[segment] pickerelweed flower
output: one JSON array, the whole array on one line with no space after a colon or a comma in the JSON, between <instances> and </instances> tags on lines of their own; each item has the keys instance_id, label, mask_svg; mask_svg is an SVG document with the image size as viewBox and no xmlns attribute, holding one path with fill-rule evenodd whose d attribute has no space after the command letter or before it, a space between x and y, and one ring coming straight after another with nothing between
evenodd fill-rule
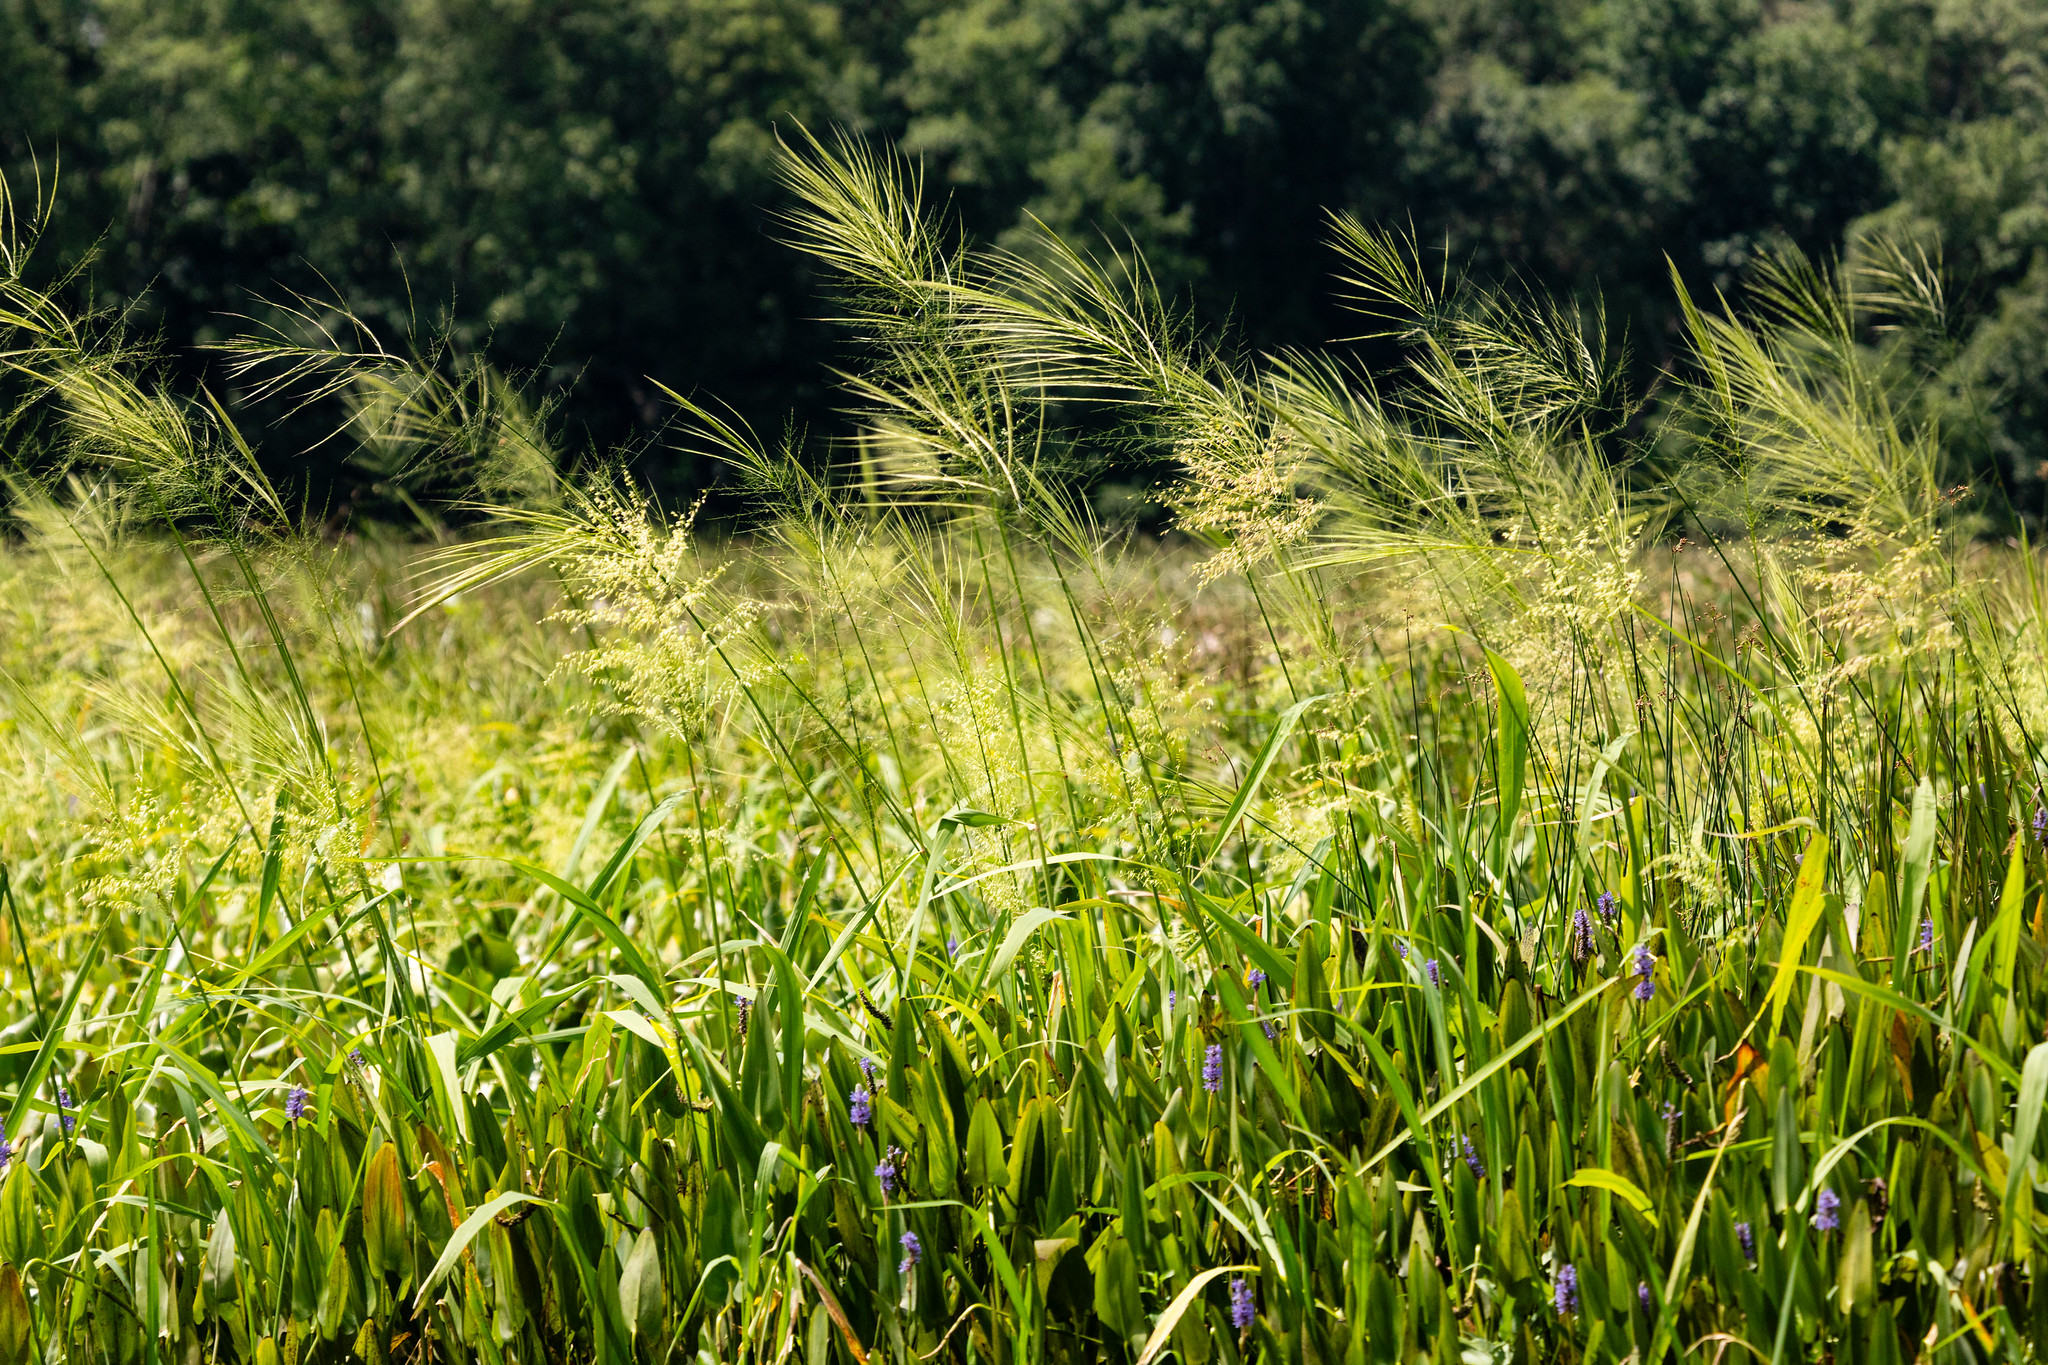
<instances>
[{"instance_id":1,"label":"pickerelweed flower","mask_svg":"<svg viewBox=\"0 0 2048 1365\"><path fill-rule=\"evenodd\" d=\"M1633 991L1634 998L1645 1003L1654 997L1655 991L1653 976L1655 958L1646 945L1638 945L1634 950L1633 969L1640 979Z\"/></svg>"},{"instance_id":2,"label":"pickerelweed flower","mask_svg":"<svg viewBox=\"0 0 2048 1365\"><path fill-rule=\"evenodd\" d=\"M4 1174L12 1160L14 1152L11 1142L5 1136L4 1127L0 1127L0 1174Z\"/></svg>"},{"instance_id":3,"label":"pickerelweed flower","mask_svg":"<svg viewBox=\"0 0 2048 1365\"><path fill-rule=\"evenodd\" d=\"M872 1085L879 1070L879 1066L872 1058L866 1057L858 1058L858 1064L867 1082Z\"/></svg>"},{"instance_id":4,"label":"pickerelweed flower","mask_svg":"<svg viewBox=\"0 0 2048 1365\"><path fill-rule=\"evenodd\" d=\"M856 1127L866 1127L872 1122L872 1093L867 1085L855 1085L849 1095L849 1120Z\"/></svg>"},{"instance_id":5,"label":"pickerelweed flower","mask_svg":"<svg viewBox=\"0 0 2048 1365\"><path fill-rule=\"evenodd\" d=\"M960 946L957 934L949 934L946 946L949 958L957 958Z\"/></svg>"},{"instance_id":6,"label":"pickerelweed flower","mask_svg":"<svg viewBox=\"0 0 2048 1365\"><path fill-rule=\"evenodd\" d=\"M899 1275L906 1274L921 1261L921 1245L920 1240L914 1231L905 1231L899 1240L905 1254L898 1267Z\"/></svg>"},{"instance_id":7,"label":"pickerelweed flower","mask_svg":"<svg viewBox=\"0 0 2048 1365\"><path fill-rule=\"evenodd\" d=\"M1255 990L1263 986L1267 980L1267 974L1264 970L1254 966L1247 972L1246 982L1249 987Z\"/></svg>"},{"instance_id":8,"label":"pickerelweed flower","mask_svg":"<svg viewBox=\"0 0 2048 1365\"><path fill-rule=\"evenodd\" d=\"M1402 941L1397 941L1396 945L1398 957L1405 961L1409 954L1409 950L1406 943Z\"/></svg>"},{"instance_id":9,"label":"pickerelweed flower","mask_svg":"<svg viewBox=\"0 0 2048 1365\"><path fill-rule=\"evenodd\" d=\"M1831 1188L1824 1187L1817 1196L1815 1212L1811 1220L1812 1225L1817 1231L1828 1232L1838 1229L1840 1224L1839 1211L1839 1198Z\"/></svg>"},{"instance_id":10,"label":"pickerelweed flower","mask_svg":"<svg viewBox=\"0 0 2048 1365\"><path fill-rule=\"evenodd\" d=\"M1437 987L1441 987L1441 975L1438 960L1433 958L1426 960L1424 967L1425 973L1431 985Z\"/></svg>"},{"instance_id":11,"label":"pickerelweed flower","mask_svg":"<svg viewBox=\"0 0 2048 1365\"><path fill-rule=\"evenodd\" d=\"M1177 1001L1177 991L1170 989L1166 993L1166 1008L1169 1015L1173 1013L1176 1007Z\"/></svg>"},{"instance_id":12,"label":"pickerelweed flower","mask_svg":"<svg viewBox=\"0 0 2048 1365\"><path fill-rule=\"evenodd\" d=\"M1571 944L1571 950L1574 958L1582 961L1592 955L1594 945L1590 919L1582 906L1574 911Z\"/></svg>"},{"instance_id":13,"label":"pickerelweed flower","mask_svg":"<svg viewBox=\"0 0 2048 1365\"><path fill-rule=\"evenodd\" d=\"M1754 1265L1756 1257L1753 1229L1750 1223L1744 1221L1734 1224L1734 1230L1746 1261Z\"/></svg>"},{"instance_id":14,"label":"pickerelweed flower","mask_svg":"<svg viewBox=\"0 0 2048 1365\"><path fill-rule=\"evenodd\" d=\"M1462 1158L1470 1170L1475 1180L1483 1180L1486 1176L1486 1168L1478 1152L1468 1134L1461 1137L1462 1145Z\"/></svg>"},{"instance_id":15,"label":"pickerelweed flower","mask_svg":"<svg viewBox=\"0 0 2048 1365\"><path fill-rule=\"evenodd\" d=\"M2048 808L2037 807L2032 824L2034 834L2037 842L2048 843Z\"/></svg>"},{"instance_id":16,"label":"pickerelweed flower","mask_svg":"<svg viewBox=\"0 0 2048 1365\"><path fill-rule=\"evenodd\" d=\"M903 1149L892 1144L887 1149L882 1160L875 1168L875 1174L880 1182L884 1196L893 1195L897 1187L899 1178L899 1170L905 1155Z\"/></svg>"},{"instance_id":17,"label":"pickerelweed flower","mask_svg":"<svg viewBox=\"0 0 2048 1365\"><path fill-rule=\"evenodd\" d=\"M1638 1300L1643 1312L1647 1315L1652 1311L1652 1299L1651 1292L1646 1282L1639 1280L1638 1293Z\"/></svg>"},{"instance_id":18,"label":"pickerelweed flower","mask_svg":"<svg viewBox=\"0 0 2048 1365\"><path fill-rule=\"evenodd\" d=\"M1611 892L1604 892L1597 898L1596 907L1598 913L1604 922L1612 921L1616 916L1619 909L1615 895Z\"/></svg>"},{"instance_id":19,"label":"pickerelweed flower","mask_svg":"<svg viewBox=\"0 0 2048 1365\"><path fill-rule=\"evenodd\" d=\"M1278 1033L1274 1024L1269 1020L1261 1019L1261 1026L1265 1037L1269 1042L1277 1040Z\"/></svg>"},{"instance_id":20,"label":"pickerelweed flower","mask_svg":"<svg viewBox=\"0 0 2048 1365\"><path fill-rule=\"evenodd\" d=\"M1220 1091L1222 1082L1223 1064L1222 1057L1223 1049L1221 1044L1211 1044L1206 1048L1202 1074L1202 1079L1205 1090L1212 1092Z\"/></svg>"},{"instance_id":21,"label":"pickerelweed flower","mask_svg":"<svg viewBox=\"0 0 2048 1365\"><path fill-rule=\"evenodd\" d=\"M348 1055L348 1060L355 1066L359 1068L367 1068L367 1061L360 1049L351 1049Z\"/></svg>"},{"instance_id":22,"label":"pickerelweed flower","mask_svg":"<svg viewBox=\"0 0 2048 1365\"><path fill-rule=\"evenodd\" d=\"M1934 928L1931 918L1923 918L1920 928L1918 951L1932 956L1934 949Z\"/></svg>"},{"instance_id":23,"label":"pickerelweed flower","mask_svg":"<svg viewBox=\"0 0 2048 1365\"><path fill-rule=\"evenodd\" d=\"M75 1130L76 1118L68 1112L75 1106L67 1088L59 1086L57 1100L62 1130L67 1136Z\"/></svg>"},{"instance_id":24,"label":"pickerelweed flower","mask_svg":"<svg viewBox=\"0 0 2048 1365\"><path fill-rule=\"evenodd\" d=\"M1568 1317L1579 1309L1579 1291L1578 1274L1574 1265L1566 1264L1559 1268L1554 1284L1553 1303L1555 1310L1560 1317Z\"/></svg>"},{"instance_id":25,"label":"pickerelweed flower","mask_svg":"<svg viewBox=\"0 0 2048 1365\"><path fill-rule=\"evenodd\" d=\"M288 1121L300 1121L306 1116L310 1091L302 1085L293 1085L288 1093L285 1104L285 1113Z\"/></svg>"},{"instance_id":26,"label":"pickerelweed flower","mask_svg":"<svg viewBox=\"0 0 2048 1365\"><path fill-rule=\"evenodd\" d=\"M1255 1307L1252 1290L1244 1277L1234 1277L1229 1285L1231 1324L1241 1332L1248 1328L1255 1316Z\"/></svg>"}]
</instances>

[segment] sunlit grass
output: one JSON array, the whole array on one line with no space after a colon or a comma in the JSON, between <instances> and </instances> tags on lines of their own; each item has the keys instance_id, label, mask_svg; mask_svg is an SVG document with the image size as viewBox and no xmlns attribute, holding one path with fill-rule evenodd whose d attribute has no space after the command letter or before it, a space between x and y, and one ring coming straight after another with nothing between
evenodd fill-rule
<instances>
[{"instance_id":1,"label":"sunlit grass","mask_svg":"<svg viewBox=\"0 0 2048 1365\"><path fill-rule=\"evenodd\" d=\"M847 146L793 161L798 240L846 278L846 314L864 338L852 467L822 472L695 407L684 412L756 501L746 527L711 536L601 473L573 481L531 410L441 356L250 341L245 372L344 411L379 471L468 480L470 531L434 547L302 535L221 415L163 393L12 278L5 345L59 479L18 476L0 619L0 808L12 1159L0 1187L0 1360L1297 1360L2036 1359L2048 1334L2035 1154L2048 1087L2041 603L2031 551L1974 547L1967 505L1943 487L1938 434L1901 426L1890 363L1849 282L1783 263L1752 313L1696 318L1689 401L1662 440L1637 437L1606 361L1564 311L1436 289L1404 243L1341 226L1365 309L1411 347L1412 370L1371 382L1312 356L1241 365L1182 332L1145 286L1055 242L1031 260L954 249L896 169ZM1169 547L1097 527L1072 479L1104 432L1171 466Z\"/></svg>"}]
</instances>

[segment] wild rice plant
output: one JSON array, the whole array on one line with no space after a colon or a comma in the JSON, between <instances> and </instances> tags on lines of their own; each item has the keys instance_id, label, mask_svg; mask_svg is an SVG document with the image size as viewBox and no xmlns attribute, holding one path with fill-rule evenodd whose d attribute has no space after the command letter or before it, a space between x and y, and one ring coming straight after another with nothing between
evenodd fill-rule
<instances>
[{"instance_id":1,"label":"wild rice plant","mask_svg":"<svg viewBox=\"0 0 2048 1365\"><path fill-rule=\"evenodd\" d=\"M325 545L303 532L219 404L169 393L100 327L69 320L6 258L0 343L21 400L6 627L6 1169L0 1181L0 1365L41 1360L1211 1360L2038 1359L2048 1332L2038 1148L2048 1081L2041 589L2032 552L1986 550L1908 396L1911 309L1935 284L1775 263L1750 301L1692 308L1691 357L1653 421L1598 346L1599 319L1434 280L1413 244L1338 222L1359 308L1411 361L1377 377L1316 354L1243 361L1181 325L1136 265L1047 237L1027 256L956 243L908 169L844 141L791 154L792 240L834 274L858 354L845 379L853 437L824 469L680 398L696 442L728 463L755 512L742 537L711 537L604 469L569 478L539 415L488 372L394 351L307 303L292 333L238 345L249 382L343 408L344 434L427 511L457 477L489 508L485 533L427 552ZM1154 461L1187 553L1098 525L1083 492L1106 453Z\"/></svg>"}]
</instances>

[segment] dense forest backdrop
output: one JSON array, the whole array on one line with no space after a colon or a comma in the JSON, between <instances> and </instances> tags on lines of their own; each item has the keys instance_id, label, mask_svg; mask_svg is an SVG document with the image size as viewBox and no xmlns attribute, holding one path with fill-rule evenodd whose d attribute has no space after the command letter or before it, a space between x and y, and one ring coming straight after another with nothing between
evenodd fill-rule
<instances>
[{"instance_id":1,"label":"dense forest backdrop","mask_svg":"<svg viewBox=\"0 0 2048 1365\"><path fill-rule=\"evenodd\" d=\"M549 394L574 444L633 445L648 476L676 495L705 485L713 472L659 439L669 409L654 382L726 401L761 428L831 429L830 366L847 356L798 255L776 241L775 140L798 127L853 129L913 153L977 239L1022 241L1029 218L1143 259L1203 324L1232 323L1251 348L1322 343L1358 329L1328 305L1336 259L1323 248L1327 208L1402 227L1447 250L1452 268L1605 300L1605 326L1650 376L1674 343L1671 269L1696 288L1739 290L1747 263L1777 243L1851 257L1878 236L1943 255L1950 282L1948 346L1910 398L1938 409L1957 455L2036 512L2048 487L2048 6L2032 0L50 0L0 0L0 159L18 202L57 191L35 267L49 278L82 266L70 288L161 340L168 365L237 396L205 348L296 291L343 300L395 345L442 336ZM373 477L275 439L267 458L336 510L396 508Z\"/></svg>"}]
</instances>

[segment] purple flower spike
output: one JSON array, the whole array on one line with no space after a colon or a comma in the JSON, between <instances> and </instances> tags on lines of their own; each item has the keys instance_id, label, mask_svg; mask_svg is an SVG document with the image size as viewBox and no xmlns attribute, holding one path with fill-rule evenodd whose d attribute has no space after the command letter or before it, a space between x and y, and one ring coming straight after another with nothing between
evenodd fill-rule
<instances>
[{"instance_id":1,"label":"purple flower spike","mask_svg":"<svg viewBox=\"0 0 2048 1365\"><path fill-rule=\"evenodd\" d=\"M1261 1026L1266 1038L1269 1042L1277 1040L1278 1034L1277 1030L1273 1023L1268 1020L1261 1020Z\"/></svg>"},{"instance_id":2,"label":"purple flower spike","mask_svg":"<svg viewBox=\"0 0 2048 1365\"><path fill-rule=\"evenodd\" d=\"M1574 911L1571 944L1572 955L1577 959L1584 960L1592 955L1594 944L1590 919L1583 907Z\"/></svg>"},{"instance_id":3,"label":"purple flower spike","mask_svg":"<svg viewBox=\"0 0 2048 1365\"><path fill-rule=\"evenodd\" d=\"M1252 1290L1244 1277L1234 1277L1230 1285L1230 1310L1232 1325L1241 1332L1248 1328L1255 1316L1255 1306Z\"/></svg>"},{"instance_id":4,"label":"purple flower spike","mask_svg":"<svg viewBox=\"0 0 2048 1365\"><path fill-rule=\"evenodd\" d=\"M1203 1087L1212 1093L1220 1091L1222 1082L1223 1064L1222 1059L1223 1049L1220 1043L1207 1046L1202 1072Z\"/></svg>"},{"instance_id":5,"label":"purple flower spike","mask_svg":"<svg viewBox=\"0 0 2048 1365\"><path fill-rule=\"evenodd\" d=\"M307 1113L310 1091L302 1085L294 1085L288 1093L285 1104L285 1113L288 1121L298 1121L304 1119Z\"/></svg>"},{"instance_id":6,"label":"purple flower spike","mask_svg":"<svg viewBox=\"0 0 2048 1365\"><path fill-rule=\"evenodd\" d=\"M59 1086L57 1100L62 1130L68 1136L75 1130L76 1118L68 1112L74 1107L74 1102L66 1087Z\"/></svg>"},{"instance_id":7,"label":"purple flower spike","mask_svg":"<svg viewBox=\"0 0 2048 1365\"><path fill-rule=\"evenodd\" d=\"M1470 1170L1475 1180L1483 1180L1486 1176L1486 1168L1475 1146L1468 1135L1461 1138L1463 1148L1462 1157Z\"/></svg>"},{"instance_id":8,"label":"purple flower spike","mask_svg":"<svg viewBox=\"0 0 2048 1365\"><path fill-rule=\"evenodd\" d=\"M866 1085L855 1085L849 1095L849 1120L856 1127L866 1127L872 1122L872 1093Z\"/></svg>"},{"instance_id":9,"label":"purple flower spike","mask_svg":"<svg viewBox=\"0 0 2048 1365\"><path fill-rule=\"evenodd\" d=\"M1603 922L1610 922L1617 917L1618 905L1615 895L1611 892L1604 892L1597 898L1596 907L1598 913Z\"/></svg>"},{"instance_id":10,"label":"purple flower spike","mask_svg":"<svg viewBox=\"0 0 2048 1365\"><path fill-rule=\"evenodd\" d=\"M4 1128L0 1128L0 1174L4 1174L12 1160L14 1153L13 1145L5 1137Z\"/></svg>"},{"instance_id":11,"label":"purple flower spike","mask_svg":"<svg viewBox=\"0 0 2048 1365\"><path fill-rule=\"evenodd\" d=\"M1654 997L1655 987L1652 975L1655 967L1655 958L1646 945L1638 945L1634 951L1633 970L1640 979L1633 992L1635 1000L1646 1002Z\"/></svg>"},{"instance_id":12,"label":"purple flower spike","mask_svg":"<svg viewBox=\"0 0 2048 1365\"><path fill-rule=\"evenodd\" d=\"M1177 1002L1177 992L1171 989L1166 992L1166 1008L1169 1015L1175 1010Z\"/></svg>"},{"instance_id":13,"label":"purple flower spike","mask_svg":"<svg viewBox=\"0 0 2048 1365\"><path fill-rule=\"evenodd\" d=\"M2048 808L2037 808L2033 820L2033 830L2036 840L2040 842L2048 843Z\"/></svg>"},{"instance_id":14,"label":"purple flower spike","mask_svg":"<svg viewBox=\"0 0 2048 1365\"><path fill-rule=\"evenodd\" d=\"M1424 965L1425 973L1431 985L1435 987L1441 987L1441 974L1438 960L1433 958L1427 960Z\"/></svg>"},{"instance_id":15,"label":"purple flower spike","mask_svg":"<svg viewBox=\"0 0 2048 1365\"><path fill-rule=\"evenodd\" d=\"M1932 956L1934 950L1934 928L1931 918L1925 918L1921 921L1918 951Z\"/></svg>"},{"instance_id":16,"label":"purple flower spike","mask_svg":"<svg viewBox=\"0 0 2048 1365\"><path fill-rule=\"evenodd\" d=\"M867 1082L872 1086L880 1067L872 1058L863 1057L858 1060L858 1064Z\"/></svg>"},{"instance_id":17,"label":"purple flower spike","mask_svg":"<svg viewBox=\"0 0 2048 1365\"><path fill-rule=\"evenodd\" d=\"M949 958L957 958L960 946L957 934L951 934L948 938L946 947Z\"/></svg>"},{"instance_id":18,"label":"purple flower spike","mask_svg":"<svg viewBox=\"0 0 2048 1365\"><path fill-rule=\"evenodd\" d=\"M1815 1212L1811 1220L1813 1228L1822 1232L1829 1232L1838 1229L1840 1225L1839 1210L1839 1198L1831 1188L1823 1188L1817 1196Z\"/></svg>"},{"instance_id":19,"label":"purple flower spike","mask_svg":"<svg viewBox=\"0 0 2048 1365\"><path fill-rule=\"evenodd\" d=\"M1734 1224L1734 1230L1746 1261L1754 1265L1756 1258L1754 1236L1751 1224L1745 1221Z\"/></svg>"},{"instance_id":20,"label":"purple flower spike","mask_svg":"<svg viewBox=\"0 0 2048 1365\"><path fill-rule=\"evenodd\" d=\"M906 1231L901 1235L900 1242L905 1254L898 1267L899 1275L906 1274L921 1261L921 1244L916 1232Z\"/></svg>"},{"instance_id":21,"label":"purple flower spike","mask_svg":"<svg viewBox=\"0 0 2048 1365\"><path fill-rule=\"evenodd\" d=\"M1407 944L1403 941L1397 941L1396 944L1397 953L1400 959L1406 960L1409 954L1409 950Z\"/></svg>"},{"instance_id":22,"label":"purple flower spike","mask_svg":"<svg viewBox=\"0 0 2048 1365\"><path fill-rule=\"evenodd\" d=\"M1564 1264L1557 1272L1553 1294L1553 1303L1555 1310L1560 1317L1568 1317L1577 1312L1579 1304L1579 1283L1578 1274L1574 1265Z\"/></svg>"},{"instance_id":23,"label":"purple flower spike","mask_svg":"<svg viewBox=\"0 0 2048 1365\"><path fill-rule=\"evenodd\" d=\"M1652 1310L1652 1295L1647 1283L1639 1281L1638 1292L1638 1301L1643 1311L1647 1316Z\"/></svg>"},{"instance_id":24,"label":"purple flower spike","mask_svg":"<svg viewBox=\"0 0 2048 1365\"><path fill-rule=\"evenodd\" d=\"M894 1195L899 1182L899 1169L903 1161L905 1154L899 1146L891 1145L887 1149L882 1161L875 1168L875 1172L885 1196Z\"/></svg>"},{"instance_id":25,"label":"purple flower spike","mask_svg":"<svg viewBox=\"0 0 2048 1365\"><path fill-rule=\"evenodd\" d=\"M1268 979L1266 971L1254 966L1248 972L1246 976L1247 985L1255 990L1263 986Z\"/></svg>"}]
</instances>

